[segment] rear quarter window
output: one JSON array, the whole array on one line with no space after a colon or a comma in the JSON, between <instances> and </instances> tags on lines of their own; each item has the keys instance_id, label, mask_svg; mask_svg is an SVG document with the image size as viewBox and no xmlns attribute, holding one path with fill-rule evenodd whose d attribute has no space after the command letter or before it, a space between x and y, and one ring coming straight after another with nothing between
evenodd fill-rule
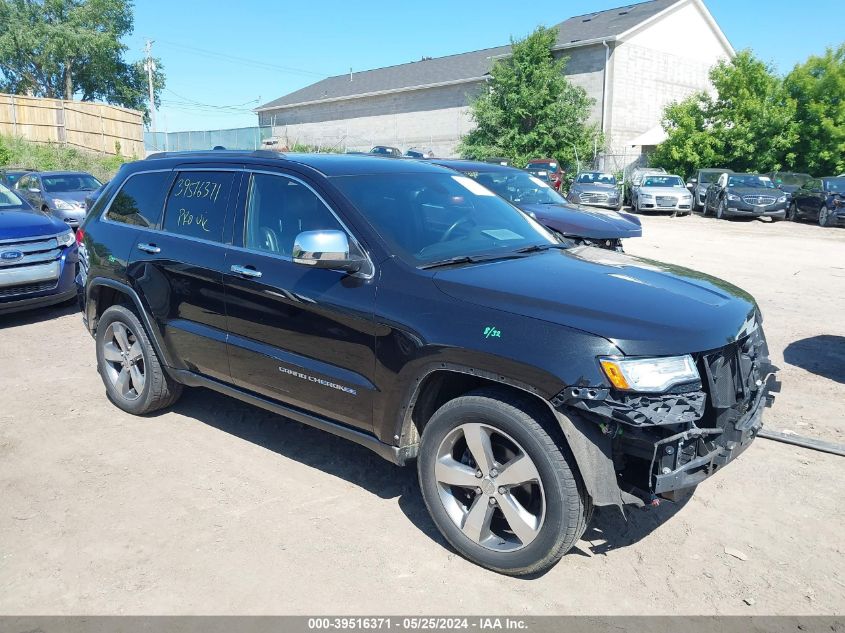
<instances>
[{"instance_id":1,"label":"rear quarter window","mask_svg":"<svg viewBox=\"0 0 845 633\"><path fill-rule=\"evenodd\" d=\"M129 224L146 228L156 227L161 217L168 185L172 176L172 172L151 172L136 174L129 177L117 193L106 214L107 219L114 222Z\"/></svg>"},{"instance_id":2,"label":"rear quarter window","mask_svg":"<svg viewBox=\"0 0 845 633\"><path fill-rule=\"evenodd\" d=\"M236 174L232 172L199 171L195 172L185 171L179 173L167 199L163 229L169 233L213 241L222 242L227 207Z\"/></svg>"}]
</instances>

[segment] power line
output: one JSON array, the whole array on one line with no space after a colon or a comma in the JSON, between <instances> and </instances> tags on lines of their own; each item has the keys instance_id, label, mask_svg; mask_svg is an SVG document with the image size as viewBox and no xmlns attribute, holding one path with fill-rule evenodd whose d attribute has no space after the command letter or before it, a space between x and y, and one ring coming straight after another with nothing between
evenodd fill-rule
<instances>
[{"instance_id":1,"label":"power line","mask_svg":"<svg viewBox=\"0 0 845 633\"><path fill-rule=\"evenodd\" d=\"M304 69L279 65L264 61L221 53L217 51L213 51L180 43L157 39L157 43L177 48L220 59L261 68L266 70L324 78L329 75Z\"/></svg>"}]
</instances>

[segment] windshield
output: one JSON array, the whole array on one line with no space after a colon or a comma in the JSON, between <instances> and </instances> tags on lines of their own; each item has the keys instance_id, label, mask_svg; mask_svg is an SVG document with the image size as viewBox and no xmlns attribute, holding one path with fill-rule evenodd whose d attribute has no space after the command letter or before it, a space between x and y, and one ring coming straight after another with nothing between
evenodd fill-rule
<instances>
[{"instance_id":1,"label":"windshield","mask_svg":"<svg viewBox=\"0 0 845 633\"><path fill-rule=\"evenodd\" d=\"M775 186L771 179L766 176L748 175L733 175L729 177L728 186L731 187L769 188L775 188Z\"/></svg>"},{"instance_id":2,"label":"windshield","mask_svg":"<svg viewBox=\"0 0 845 633\"><path fill-rule=\"evenodd\" d=\"M801 187L812 178L808 175L804 174L782 173L777 173L775 176L775 182L778 184Z\"/></svg>"},{"instance_id":3,"label":"windshield","mask_svg":"<svg viewBox=\"0 0 845 633\"><path fill-rule=\"evenodd\" d=\"M558 163L554 162L535 162L528 163L527 169L532 171L536 171L543 170L548 171L552 173L556 173L559 169Z\"/></svg>"},{"instance_id":4,"label":"windshield","mask_svg":"<svg viewBox=\"0 0 845 633\"><path fill-rule=\"evenodd\" d=\"M845 178L826 179L826 189L828 192L841 193L845 193Z\"/></svg>"},{"instance_id":5,"label":"windshield","mask_svg":"<svg viewBox=\"0 0 845 633\"><path fill-rule=\"evenodd\" d=\"M58 192L92 191L100 187L101 183L91 176L86 174L66 174L68 175L46 176L42 176L42 182L45 191L53 193Z\"/></svg>"},{"instance_id":6,"label":"windshield","mask_svg":"<svg viewBox=\"0 0 845 633\"><path fill-rule=\"evenodd\" d=\"M536 222L466 175L431 173L401 173L397 174L334 177L332 181L360 211L373 227L399 256L416 266L461 256L505 254L527 246L555 244L554 238Z\"/></svg>"},{"instance_id":7,"label":"windshield","mask_svg":"<svg viewBox=\"0 0 845 633\"><path fill-rule=\"evenodd\" d=\"M22 200L14 193L4 185L0 184L0 209L23 206Z\"/></svg>"},{"instance_id":8,"label":"windshield","mask_svg":"<svg viewBox=\"0 0 845 633\"><path fill-rule=\"evenodd\" d=\"M502 171L500 172L466 172L467 175L504 198L518 205L525 204L562 204L566 202L562 196L555 191L544 181L526 172L512 171Z\"/></svg>"},{"instance_id":9,"label":"windshield","mask_svg":"<svg viewBox=\"0 0 845 633\"><path fill-rule=\"evenodd\" d=\"M13 186L26 172L6 172L5 178L9 184Z\"/></svg>"},{"instance_id":10,"label":"windshield","mask_svg":"<svg viewBox=\"0 0 845 633\"><path fill-rule=\"evenodd\" d=\"M586 173L580 174L577 179L577 183L596 183L613 185L617 184L616 178L611 174L595 172Z\"/></svg>"},{"instance_id":11,"label":"windshield","mask_svg":"<svg viewBox=\"0 0 845 633\"><path fill-rule=\"evenodd\" d=\"M642 186L647 187L676 187L685 188L685 183L679 176L649 176L644 178Z\"/></svg>"},{"instance_id":12,"label":"windshield","mask_svg":"<svg viewBox=\"0 0 845 633\"><path fill-rule=\"evenodd\" d=\"M711 183L716 182L723 172L713 171L707 172L700 172L699 175L698 182L701 184L707 184Z\"/></svg>"}]
</instances>

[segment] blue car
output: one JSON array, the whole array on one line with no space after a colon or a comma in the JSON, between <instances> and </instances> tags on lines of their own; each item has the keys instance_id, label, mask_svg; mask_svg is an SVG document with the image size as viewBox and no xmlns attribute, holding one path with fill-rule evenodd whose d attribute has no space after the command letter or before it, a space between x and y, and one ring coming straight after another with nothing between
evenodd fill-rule
<instances>
[{"instance_id":1,"label":"blue car","mask_svg":"<svg viewBox=\"0 0 845 633\"><path fill-rule=\"evenodd\" d=\"M75 278L78 261L78 250L74 233L65 222L33 208L13 191L0 183L0 314L61 303L76 298Z\"/></svg>"}]
</instances>

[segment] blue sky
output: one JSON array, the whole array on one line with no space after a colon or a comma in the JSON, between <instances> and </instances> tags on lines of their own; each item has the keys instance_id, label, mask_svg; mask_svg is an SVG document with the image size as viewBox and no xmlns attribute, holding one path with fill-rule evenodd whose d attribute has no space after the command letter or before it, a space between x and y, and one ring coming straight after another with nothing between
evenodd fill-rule
<instances>
[{"instance_id":1,"label":"blue sky","mask_svg":"<svg viewBox=\"0 0 845 633\"><path fill-rule=\"evenodd\" d=\"M327 76L414 61L424 56L440 56L506 44L511 36L522 37L541 24L549 26L573 16L623 5L625 0L573 0L525 3L501 0L482 2L382 0L295 2L288 0L241 0L232 3L204 0L136 0L134 34L126 39L129 59L141 58L145 38L154 39L153 51L166 68L167 84L157 122L159 131L213 129L256 125L257 119L250 109ZM704 0L736 50L749 48L784 73L806 57L842 42L841 0L806 0L798 6L793 0Z\"/></svg>"}]
</instances>

